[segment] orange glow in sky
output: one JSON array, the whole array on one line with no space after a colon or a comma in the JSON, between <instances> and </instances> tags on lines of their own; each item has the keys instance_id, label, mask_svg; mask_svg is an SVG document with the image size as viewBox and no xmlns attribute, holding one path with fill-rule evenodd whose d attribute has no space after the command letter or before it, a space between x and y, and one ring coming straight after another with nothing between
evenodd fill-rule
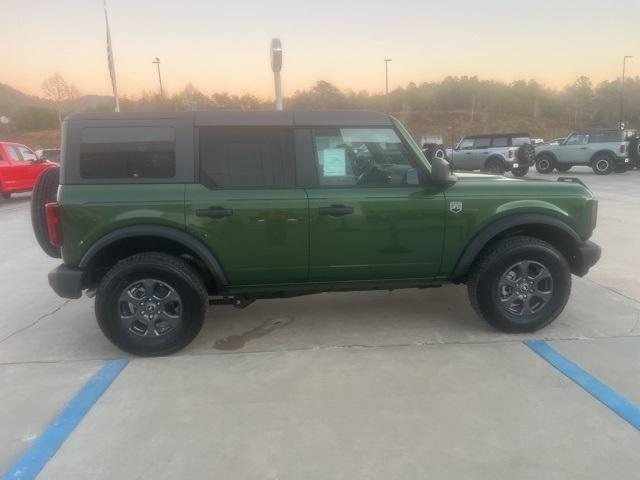
<instances>
[{"instance_id":1,"label":"orange glow in sky","mask_svg":"<svg viewBox=\"0 0 640 480\"><path fill-rule=\"evenodd\" d=\"M298 0L221 2L208 0L155 1L147 0L108 0L108 6L120 94L133 95L158 88L157 71L151 60L160 56L165 89L174 93L190 82L205 93L222 92L272 97L272 81L268 51L271 37L282 38L284 54L283 83L285 95L309 87L319 78L332 82L341 89L384 91L384 58L390 58L390 87L403 86L410 82L438 81L449 75L466 75L508 82L519 79L533 79L552 87L561 87L586 74L595 82L619 77L622 55L633 55L640 44L640 31L625 19L640 18L640 4L637 0L527 1L518 0L485 2L454 0L443 2L396 0L327 0L312 2ZM110 94L111 90L106 61L105 30L102 0L1 0L3 25L0 31L1 58L0 81L30 94L41 95L42 80L57 70L84 94ZM628 75L640 74L640 51L627 65Z\"/></svg>"}]
</instances>

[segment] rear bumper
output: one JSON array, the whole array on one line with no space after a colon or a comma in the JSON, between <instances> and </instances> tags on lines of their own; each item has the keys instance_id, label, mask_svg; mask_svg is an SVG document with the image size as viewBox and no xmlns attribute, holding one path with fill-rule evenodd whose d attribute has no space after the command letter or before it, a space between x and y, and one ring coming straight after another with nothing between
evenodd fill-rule
<instances>
[{"instance_id":1,"label":"rear bumper","mask_svg":"<svg viewBox=\"0 0 640 480\"><path fill-rule=\"evenodd\" d=\"M48 274L48 279L50 285L57 295L64 298L75 299L80 298L82 294L84 274L82 270L62 264L57 267Z\"/></svg>"},{"instance_id":2,"label":"rear bumper","mask_svg":"<svg viewBox=\"0 0 640 480\"><path fill-rule=\"evenodd\" d=\"M581 276L586 275L591 267L597 263L601 256L601 247L593 242L591 241L587 241L578 247L578 256L576 264L576 271L572 272L576 275Z\"/></svg>"}]
</instances>

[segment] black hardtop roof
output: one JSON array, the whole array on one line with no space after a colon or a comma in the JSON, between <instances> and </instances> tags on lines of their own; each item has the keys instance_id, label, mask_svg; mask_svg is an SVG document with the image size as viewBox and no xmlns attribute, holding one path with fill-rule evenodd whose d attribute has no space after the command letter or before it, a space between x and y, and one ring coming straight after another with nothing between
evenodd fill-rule
<instances>
[{"instance_id":1,"label":"black hardtop roof","mask_svg":"<svg viewBox=\"0 0 640 480\"><path fill-rule=\"evenodd\" d=\"M506 137L530 137L529 133L521 132L517 133L502 133L488 134L468 135L463 138L469 138L473 139L478 138L483 138Z\"/></svg>"},{"instance_id":2,"label":"black hardtop roof","mask_svg":"<svg viewBox=\"0 0 640 480\"><path fill-rule=\"evenodd\" d=\"M370 111L343 110L299 111L263 111L241 110L213 110L209 111L173 112L86 112L72 114L66 117L64 121L138 121L161 120L193 120L195 126L201 127L210 126L334 126L386 126L393 125L392 118L387 114Z\"/></svg>"}]
</instances>

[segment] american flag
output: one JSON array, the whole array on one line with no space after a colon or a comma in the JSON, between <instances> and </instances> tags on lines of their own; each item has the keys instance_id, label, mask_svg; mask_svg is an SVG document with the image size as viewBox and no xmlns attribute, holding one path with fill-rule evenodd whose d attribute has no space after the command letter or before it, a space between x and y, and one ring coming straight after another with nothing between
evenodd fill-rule
<instances>
[{"instance_id":1,"label":"american flag","mask_svg":"<svg viewBox=\"0 0 640 480\"><path fill-rule=\"evenodd\" d=\"M115 100L115 111L118 112L120 111L119 100L117 90L117 85L115 67L113 57L113 52L112 48L110 31L107 11L106 0L104 0L104 7L106 27L107 47L108 66L112 85L113 92Z\"/></svg>"}]
</instances>

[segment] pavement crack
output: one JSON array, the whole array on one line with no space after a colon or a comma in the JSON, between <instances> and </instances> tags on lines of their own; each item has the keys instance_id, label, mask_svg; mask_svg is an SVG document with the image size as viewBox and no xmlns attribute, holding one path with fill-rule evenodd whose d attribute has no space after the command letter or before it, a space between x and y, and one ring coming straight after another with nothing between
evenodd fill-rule
<instances>
[{"instance_id":1,"label":"pavement crack","mask_svg":"<svg viewBox=\"0 0 640 480\"><path fill-rule=\"evenodd\" d=\"M19 334L37 325L44 319L53 315L59 311L72 300L68 299L58 306L49 312L46 313L37 318L34 322L11 333L5 337L0 340L0 344L4 343L7 340L18 334Z\"/></svg>"}]
</instances>

